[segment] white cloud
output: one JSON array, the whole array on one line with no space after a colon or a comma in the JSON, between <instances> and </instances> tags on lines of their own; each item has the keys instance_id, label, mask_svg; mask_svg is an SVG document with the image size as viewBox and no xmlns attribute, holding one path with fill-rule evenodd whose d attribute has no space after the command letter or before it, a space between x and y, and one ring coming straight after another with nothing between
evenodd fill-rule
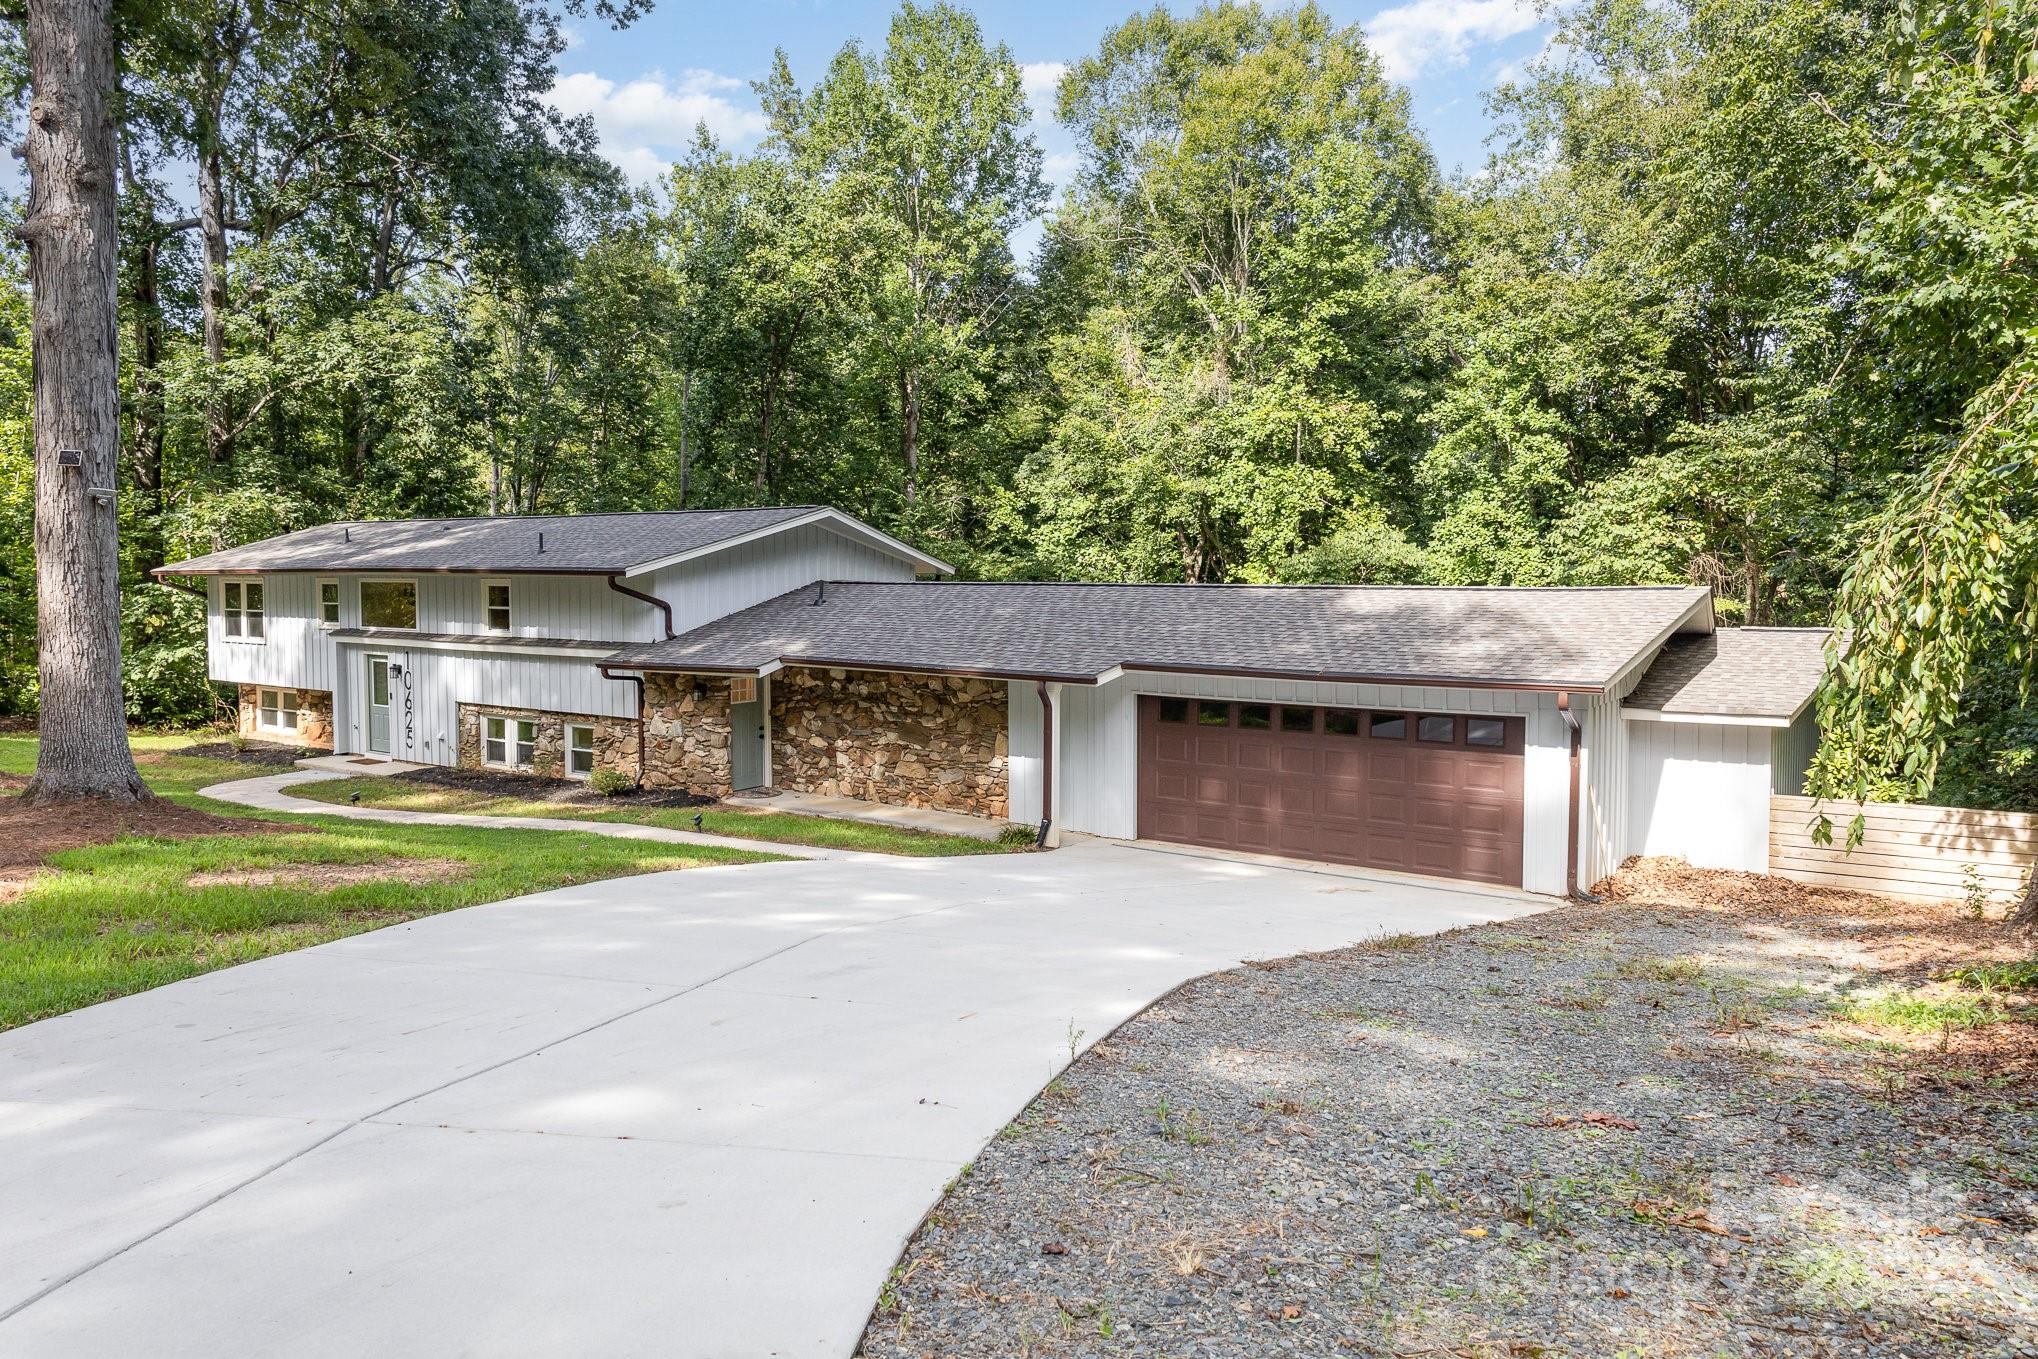
<instances>
[{"instance_id":1,"label":"white cloud","mask_svg":"<svg viewBox=\"0 0 2038 1359\"><path fill-rule=\"evenodd\" d=\"M742 81L706 70L686 70L676 80L656 71L622 84L587 71L561 76L547 96L554 107L567 116L591 115L599 133L603 153L636 183L648 184L662 174L693 136L696 125L704 123L721 143L742 150L762 136L768 124L760 111L728 97L746 88Z\"/></svg>"},{"instance_id":2,"label":"white cloud","mask_svg":"<svg viewBox=\"0 0 2038 1359\"><path fill-rule=\"evenodd\" d=\"M1529 0L1414 0L1383 11L1364 23L1364 29L1389 79L1409 81L1433 66L1464 65L1473 47L1514 37L1537 28L1542 20Z\"/></svg>"},{"instance_id":3,"label":"white cloud","mask_svg":"<svg viewBox=\"0 0 2038 1359\"><path fill-rule=\"evenodd\" d=\"M1036 122L1053 119L1058 85L1068 68L1064 62L1035 62L1022 64L1020 68L1025 98Z\"/></svg>"}]
</instances>

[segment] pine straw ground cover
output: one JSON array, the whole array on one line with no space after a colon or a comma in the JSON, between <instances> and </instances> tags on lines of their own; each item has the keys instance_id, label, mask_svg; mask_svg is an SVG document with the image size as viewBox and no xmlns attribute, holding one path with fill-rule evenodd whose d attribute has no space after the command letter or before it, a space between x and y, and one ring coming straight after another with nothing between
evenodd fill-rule
<instances>
[{"instance_id":1,"label":"pine straw ground cover","mask_svg":"<svg viewBox=\"0 0 2038 1359\"><path fill-rule=\"evenodd\" d=\"M865 1359L995 1355L1806 1356L2038 1355L2038 994L1938 980L1950 967L2019 957L1997 924L1965 919L1958 905L1913 905L1652 861L1601 884L1610 900L1502 924L1240 969L1188 984L1092 1050L988 1147L911 1240L862 1338Z\"/></svg>"}]
</instances>

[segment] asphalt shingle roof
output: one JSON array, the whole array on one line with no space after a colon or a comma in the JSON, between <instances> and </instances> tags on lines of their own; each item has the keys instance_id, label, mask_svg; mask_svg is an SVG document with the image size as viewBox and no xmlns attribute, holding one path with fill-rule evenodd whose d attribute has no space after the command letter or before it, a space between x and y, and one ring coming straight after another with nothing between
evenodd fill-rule
<instances>
[{"instance_id":1,"label":"asphalt shingle roof","mask_svg":"<svg viewBox=\"0 0 2038 1359\"><path fill-rule=\"evenodd\" d=\"M1457 681L1598 689L1709 597L1704 587L1549 589L1388 587L1178 586L952 582L831 584L807 586L665 641L624 649L610 664L669 670L755 670L774 663L908 668L1085 682L1114 667L1436 683Z\"/></svg>"},{"instance_id":2,"label":"asphalt shingle roof","mask_svg":"<svg viewBox=\"0 0 2038 1359\"><path fill-rule=\"evenodd\" d=\"M204 574L255 571L353 571L610 573L816 514L817 506L742 509L345 522L319 526L208 554L162 568L162 574Z\"/></svg>"},{"instance_id":3,"label":"asphalt shingle roof","mask_svg":"<svg viewBox=\"0 0 2038 1359\"><path fill-rule=\"evenodd\" d=\"M1809 700L1825 674L1829 628L1724 628L1705 636L1674 637L1625 700L1623 706L1672 714L1792 718Z\"/></svg>"}]
</instances>

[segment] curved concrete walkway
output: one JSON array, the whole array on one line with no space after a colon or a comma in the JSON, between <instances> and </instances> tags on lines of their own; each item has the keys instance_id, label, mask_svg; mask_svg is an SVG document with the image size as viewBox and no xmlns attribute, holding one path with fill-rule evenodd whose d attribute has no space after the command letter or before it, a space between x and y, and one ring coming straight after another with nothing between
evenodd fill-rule
<instances>
[{"instance_id":1,"label":"curved concrete walkway","mask_svg":"<svg viewBox=\"0 0 2038 1359\"><path fill-rule=\"evenodd\" d=\"M199 790L200 795L263 811L335 816L388 823L565 831L675 844L729 848L799 859L859 859L884 856L865 851L853 851L634 824L580 819L423 812L332 803L291 796L288 790L296 785L348 777L335 771L298 770L289 773L223 782Z\"/></svg>"}]
</instances>

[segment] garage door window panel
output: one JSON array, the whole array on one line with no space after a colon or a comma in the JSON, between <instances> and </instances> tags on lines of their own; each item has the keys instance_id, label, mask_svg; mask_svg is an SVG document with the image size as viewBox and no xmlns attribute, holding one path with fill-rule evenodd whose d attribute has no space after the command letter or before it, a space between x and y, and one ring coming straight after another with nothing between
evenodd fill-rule
<instances>
[{"instance_id":1,"label":"garage door window panel","mask_svg":"<svg viewBox=\"0 0 2038 1359\"><path fill-rule=\"evenodd\" d=\"M1457 721L1453 716L1422 716L1418 722L1418 739L1423 742L1438 744L1455 744L1457 739Z\"/></svg>"},{"instance_id":2,"label":"garage door window panel","mask_svg":"<svg viewBox=\"0 0 2038 1359\"><path fill-rule=\"evenodd\" d=\"M1407 717L1403 714L1374 712L1368 718L1368 733L1373 739L1396 741L1405 740L1408 733Z\"/></svg>"},{"instance_id":3,"label":"garage door window panel","mask_svg":"<svg viewBox=\"0 0 2038 1359\"><path fill-rule=\"evenodd\" d=\"M1280 711L1280 720L1281 728L1284 733L1314 733L1316 729L1316 720L1317 710L1305 707L1284 706Z\"/></svg>"},{"instance_id":4,"label":"garage door window panel","mask_svg":"<svg viewBox=\"0 0 2038 1359\"><path fill-rule=\"evenodd\" d=\"M1197 725L1205 727L1229 727L1231 723L1230 704L1202 702L1197 705Z\"/></svg>"}]
</instances>

